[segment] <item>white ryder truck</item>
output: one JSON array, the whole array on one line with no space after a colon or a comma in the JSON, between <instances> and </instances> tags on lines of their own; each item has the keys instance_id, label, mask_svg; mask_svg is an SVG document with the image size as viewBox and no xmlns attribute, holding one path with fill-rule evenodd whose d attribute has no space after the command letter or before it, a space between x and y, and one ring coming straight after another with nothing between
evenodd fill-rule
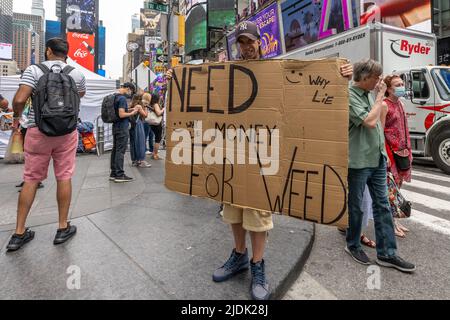
<instances>
[{"instance_id":1,"label":"white ryder truck","mask_svg":"<svg viewBox=\"0 0 450 320\"><path fill-rule=\"evenodd\" d=\"M341 57L349 59L353 63L366 58L371 58L380 62L383 66L385 75L394 73L400 75L405 81L408 93L405 101L406 111L414 156L431 156L438 167L450 175L450 68L436 66L436 37L432 34L393 27L378 23L369 25L362 26L317 42L288 53L278 58L291 59L311 59L333 57Z\"/></svg>"}]
</instances>

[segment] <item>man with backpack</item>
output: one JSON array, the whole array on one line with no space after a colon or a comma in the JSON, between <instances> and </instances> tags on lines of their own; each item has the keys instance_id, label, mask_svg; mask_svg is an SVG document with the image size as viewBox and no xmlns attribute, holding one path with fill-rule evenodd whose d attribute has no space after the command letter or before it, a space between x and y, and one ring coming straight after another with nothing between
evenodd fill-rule
<instances>
[{"instance_id":1,"label":"man with backpack","mask_svg":"<svg viewBox=\"0 0 450 320\"><path fill-rule=\"evenodd\" d=\"M71 181L75 168L75 160L78 143L78 134L76 129L79 111L80 98L84 96L86 91L84 74L65 63L69 49L67 41L60 38L54 38L47 41L45 52L46 60L43 64L30 66L23 73L19 88L13 100L14 119L13 130L18 130L21 117L27 100L32 97L33 103L28 116L28 128L24 148L25 154L24 185L19 197L16 230L7 247L8 251L15 251L34 238L34 232L25 228L26 219L33 204L39 183L47 178L49 162L52 158L57 184L57 198L59 213L59 227L53 242L55 245L62 244L75 235L77 229L67 221L72 195L72 185Z\"/></svg>"},{"instance_id":2,"label":"man with backpack","mask_svg":"<svg viewBox=\"0 0 450 320\"><path fill-rule=\"evenodd\" d=\"M119 183L132 182L133 178L127 176L124 171L124 158L127 148L128 142L130 121L129 118L137 114L139 110L128 111L128 100L132 98L136 91L136 87L131 83L124 83L121 86L117 94L106 97L103 102L102 109L102 118L105 123L113 123L113 149L111 155L111 167L110 180Z\"/></svg>"}]
</instances>

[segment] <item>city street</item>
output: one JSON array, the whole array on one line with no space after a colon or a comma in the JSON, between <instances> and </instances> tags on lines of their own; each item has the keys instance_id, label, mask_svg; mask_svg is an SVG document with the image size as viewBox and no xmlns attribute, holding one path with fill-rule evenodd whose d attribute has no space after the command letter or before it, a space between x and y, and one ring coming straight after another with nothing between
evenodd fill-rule
<instances>
[{"instance_id":1,"label":"city street","mask_svg":"<svg viewBox=\"0 0 450 320\"><path fill-rule=\"evenodd\" d=\"M6 179L0 185L2 224L0 228L1 251L0 255L1 271L0 298L53 299L65 298L86 299L248 299L247 286L248 277L240 277L224 287L210 281L210 272L227 256L231 243L227 225L221 223L217 213L218 205L211 201L184 197L168 191L163 185L163 162L153 162L154 168L140 170L129 168L136 181L125 186L107 182L108 156L100 158L90 155L78 157L79 172L74 180L75 195L71 213L72 221L79 226L79 234L64 247L53 248L51 242L57 217L54 196L54 181L52 177L45 183L45 188L40 191L29 221L37 233L37 238L20 252L7 254L4 249L13 228L17 191L15 187L22 165L11 166L0 163L0 171ZM414 166L413 182L405 187L405 194L413 203L413 216L401 222L411 230L405 239L398 240L400 254L416 263L417 271L411 275L384 268L379 269L380 278L379 287L372 277L374 270L355 263L344 251L345 239L335 228L317 225L286 217L276 217L274 231L270 233L267 256L269 277L277 289L276 299L447 299L450 295L450 278L448 271L450 252L448 245L450 234L450 202L447 195L450 187L450 177L443 174L428 160L418 160ZM81 289L76 291L67 287L68 268L75 265L81 267ZM182 283L178 282L187 270L183 264L199 263L203 266ZM371 258L375 257L374 249L365 249ZM313 240L310 257L307 245ZM373 239L373 232L369 229L366 234ZM198 288L193 290L190 283Z\"/></svg>"},{"instance_id":2,"label":"city street","mask_svg":"<svg viewBox=\"0 0 450 320\"><path fill-rule=\"evenodd\" d=\"M371 288L370 284L377 284L373 280L374 270L356 263L344 252L345 240L344 236L332 228L316 225L315 243L309 259L300 277L293 285L285 299L362 299L366 300L379 299L395 300L400 299L448 299L450 295L450 276L448 272L450 261L450 177L435 167L430 159L417 159L414 165L412 183L405 184L403 193L406 198L413 202L413 212L410 219L404 219L400 222L410 230L405 239L398 239L399 255L417 264L417 270L413 275L403 274L392 269L379 268L380 280L378 288ZM374 249L365 248L366 253L373 259L377 257ZM371 239L375 239L371 225L366 233Z\"/></svg>"}]
</instances>

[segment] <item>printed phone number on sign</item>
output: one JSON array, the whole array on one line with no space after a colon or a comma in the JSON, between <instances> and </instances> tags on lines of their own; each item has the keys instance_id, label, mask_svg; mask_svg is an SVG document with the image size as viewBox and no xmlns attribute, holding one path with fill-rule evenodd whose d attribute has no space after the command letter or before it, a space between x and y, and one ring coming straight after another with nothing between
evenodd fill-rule
<instances>
[{"instance_id":1,"label":"printed phone number on sign","mask_svg":"<svg viewBox=\"0 0 450 320\"><path fill-rule=\"evenodd\" d=\"M366 37L366 33L361 33L363 34L356 35L352 37L350 37L346 39L341 40L336 42L335 45L338 46L354 41L362 39Z\"/></svg>"}]
</instances>

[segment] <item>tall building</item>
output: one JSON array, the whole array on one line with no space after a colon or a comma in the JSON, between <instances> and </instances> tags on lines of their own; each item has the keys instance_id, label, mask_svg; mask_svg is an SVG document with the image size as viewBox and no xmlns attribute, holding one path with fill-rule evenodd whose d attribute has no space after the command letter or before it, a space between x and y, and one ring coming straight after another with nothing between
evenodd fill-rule
<instances>
[{"instance_id":1,"label":"tall building","mask_svg":"<svg viewBox=\"0 0 450 320\"><path fill-rule=\"evenodd\" d=\"M31 13L34 15L37 15L41 17L43 22L44 20L45 22L45 10L43 4L43 0L33 0L32 3L32 9Z\"/></svg>"},{"instance_id":2,"label":"tall building","mask_svg":"<svg viewBox=\"0 0 450 320\"><path fill-rule=\"evenodd\" d=\"M42 17L37 15L28 14L20 13L13 13L13 24L24 25L28 26L28 29L32 29L36 33L39 35L39 42L36 43L36 45L39 49L35 60L37 64L44 60L45 54L44 50L45 44L45 33L43 28L43 24ZM18 63L20 69L21 65L17 59ZM14 34L14 39L17 39L15 35ZM14 42L15 47L17 42ZM19 42L23 40L20 38ZM20 30L23 28L19 28Z\"/></svg>"},{"instance_id":3,"label":"tall building","mask_svg":"<svg viewBox=\"0 0 450 320\"><path fill-rule=\"evenodd\" d=\"M133 14L131 18L132 24L132 28L131 32L134 33L136 29L139 29L140 27L140 14Z\"/></svg>"},{"instance_id":4,"label":"tall building","mask_svg":"<svg viewBox=\"0 0 450 320\"><path fill-rule=\"evenodd\" d=\"M62 4L62 0L56 0L56 15L59 21L61 21L62 14L61 9Z\"/></svg>"},{"instance_id":5,"label":"tall building","mask_svg":"<svg viewBox=\"0 0 450 320\"><path fill-rule=\"evenodd\" d=\"M0 42L4 43L13 44L13 26L12 28L13 20L13 0L0 0Z\"/></svg>"},{"instance_id":6,"label":"tall building","mask_svg":"<svg viewBox=\"0 0 450 320\"><path fill-rule=\"evenodd\" d=\"M14 36L13 39L14 43L13 52L13 58L17 63L19 70L23 71L30 65L39 63L43 60L40 59L41 53L40 45L41 41L40 35L35 29L34 31L33 25L26 21L17 20L13 24L13 32Z\"/></svg>"}]
</instances>

